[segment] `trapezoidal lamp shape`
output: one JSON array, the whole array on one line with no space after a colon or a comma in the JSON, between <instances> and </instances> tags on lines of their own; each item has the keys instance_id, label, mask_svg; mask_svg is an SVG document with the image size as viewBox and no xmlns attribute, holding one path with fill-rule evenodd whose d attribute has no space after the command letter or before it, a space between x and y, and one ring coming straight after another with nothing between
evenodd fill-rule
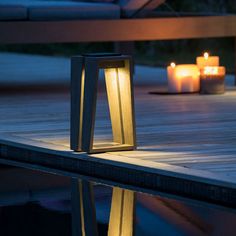
<instances>
[{"instance_id":1,"label":"trapezoidal lamp shape","mask_svg":"<svg viewBox=\"0 0 236 236\"><path fill-rule=\"evenodd\" d=\"M110 151L114 151L131 150L135 149L136 145L135 123L134 114L133 84L131 70L131 57L129 56L117 54L89 54L82 56L78 56L72 57L71 66L71 145L71 149L75 151L82 151L90 153L96 153ZM113 139L110 143L98 146L94 145L94 133L95 119L98 84L99 69L104 69L106 87L109 109L112 129Z\"/></svg>"}]
</instances>

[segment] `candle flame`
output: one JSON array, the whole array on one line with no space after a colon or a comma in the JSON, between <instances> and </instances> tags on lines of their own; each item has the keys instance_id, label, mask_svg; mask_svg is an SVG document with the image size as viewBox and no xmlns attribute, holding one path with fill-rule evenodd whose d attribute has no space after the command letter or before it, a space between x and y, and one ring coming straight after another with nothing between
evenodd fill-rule
<instances>
[{"instance_id":1,"label":"candle flame","mask_svg":"<svg viewBox=\"0 0 236 236\"><path fill-rule=\"evenodd\" d=\"M170 65L173 69L176 65L174 62L171 62Z\"/></svg>"},{"instance_id":2,"label":"candle flame","mask_svg":"<svg viewBox=\"0 0 236 236\"><path fill-rule=\"evenodd\" d=\"M209 56L209 53L208 52L204 52L204 59L207 60Z\"/></svg>"}]
</instances>

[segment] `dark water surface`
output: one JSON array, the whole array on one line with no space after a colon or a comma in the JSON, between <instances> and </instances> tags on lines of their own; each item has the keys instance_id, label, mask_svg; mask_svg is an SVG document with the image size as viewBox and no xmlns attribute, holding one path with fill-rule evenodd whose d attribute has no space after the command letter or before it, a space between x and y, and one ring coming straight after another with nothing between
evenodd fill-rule
<instances>
[{"instance_id":1,"label":"dark water surface","mask_svg":"<svg viewBox=\"0 0 236 236\"><path fill-rule=\"evenodd\" d=\"M71 217L70 213L71 209L70 200L70 178L28 170L4 166L1 166L0 171L1 175L0 182L0 236L71 236ZM137 193L136 216L135 236L165 236L172 235L176 236L181 235L219 235L232 236L236 235L236 213L232 210L224 208L219 208L215 206L207 206L203 204L196 204L158 196L153 196L141 193ZM95 194L97 221L98 221L99 235L106 235L108 225L112 188L96 184L94 190Z\"/></svg>"}]
</instances>

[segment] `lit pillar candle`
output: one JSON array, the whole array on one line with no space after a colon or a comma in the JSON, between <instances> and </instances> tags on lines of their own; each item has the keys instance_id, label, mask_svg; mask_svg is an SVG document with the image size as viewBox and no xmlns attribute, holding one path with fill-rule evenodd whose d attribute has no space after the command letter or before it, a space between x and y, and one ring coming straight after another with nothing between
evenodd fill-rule
<instances>
[{"instance_id":1,"label":"lit pillar candle","mask_svg":"<svg viewBox=\"0 0 236 236\"><path fill-rule=\"evenodd\" d=\"M177 93L181 90L181 86L180 81L174 78L174 74L175 68L176 67L175 63L172 62L167 68L168 85L168 92Z\"/></svg>"},{"instance_id":2,"label":"lit pillar candle","mask_svg":"<svg viewBox=\"0 0 236 236\"><path fill-rule=\"evenodd\" d=\"M172 62L171 65L167 67L168 81L168 92L171 93L183 93L194 92L198 92L200 88L199 74L199 70L197 66L193 64L190 64L176 65Z\"/></svg>"},{"instance_id":3,"label":"lit pillar candle","mask_svg":"<svg viewBox=\"0 0 236 236\"><path fill-rule=\"evenodd\" d=\"M225 89L225 83L224 85L225 77L225 67L221 66L206 66L200 70L200 92L203 94L220 94L224 93Z\"/></svg>"},{"instance_id":4,"label":"lit pillar candle","mask_svg":"<svg viewBox=\"0 0 236 236\"><path fill-rule=\"evenodd\" d=\"M204 68L206 66L219 66L219 57L217 56L209 56L209 53L205 52L204 55L196 58L196 63L199 68L200 69Z\"/></svg>"}]
</instances>

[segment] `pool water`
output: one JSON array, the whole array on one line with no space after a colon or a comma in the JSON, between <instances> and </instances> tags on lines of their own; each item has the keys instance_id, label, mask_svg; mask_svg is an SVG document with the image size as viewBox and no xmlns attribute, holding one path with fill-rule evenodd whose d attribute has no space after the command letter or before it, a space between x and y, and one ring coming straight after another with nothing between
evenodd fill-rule
<instances>
[{"instance_id":1,"label":"pool water","mask_svg":"<svg viewBox=\"0 0 236 236\"><path fill-rule=\"evenodd\" d=\"M14 168L5 166L0 169L1 174L0 183L0 236L64 236L71 235L71 221L70 182L70 178L43 173L36 171ZM135 228L135 236L165 236L172 235L176 236L181 235L219 235L232 236L236 235L236 212L232 209L188 201L177 200L174 198L169 198L158 196L153 196L142 193L137 193ZM112 191L111 187L96 184L94 188L98 228L100 236L106 235L108 227L109 215Z\"/></svg>"}]
</instances>

